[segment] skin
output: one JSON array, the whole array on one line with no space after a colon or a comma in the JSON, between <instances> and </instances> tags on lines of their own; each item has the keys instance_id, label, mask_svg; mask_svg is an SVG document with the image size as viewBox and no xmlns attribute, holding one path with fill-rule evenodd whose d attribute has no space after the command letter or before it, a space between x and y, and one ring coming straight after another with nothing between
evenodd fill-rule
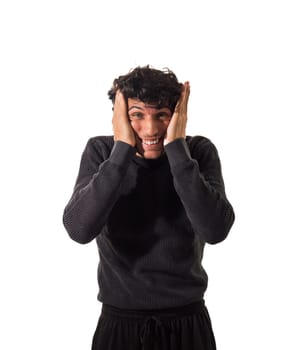
<instances>
[{"instance_id":1,"label":"skin","mask_svg":"<svg viewBox=\"0 0 296 350\"><path fill-rule=\"evenodd\" d=\"M174 113L168 108L156 108L156 106L147 104L137 99L133 99L129 98L126 104L123 94L118 90L115 98L112 123L113 123L114 140L125 142L137 148L137 155L149 159L155 159L159 157L163 154L165 145L179 138L185 138L186 134L187 114L187 108L190 91L190 87L189 82L184 82L183 89L180 98L175 108Z\"/></svg>"}]
</instances>

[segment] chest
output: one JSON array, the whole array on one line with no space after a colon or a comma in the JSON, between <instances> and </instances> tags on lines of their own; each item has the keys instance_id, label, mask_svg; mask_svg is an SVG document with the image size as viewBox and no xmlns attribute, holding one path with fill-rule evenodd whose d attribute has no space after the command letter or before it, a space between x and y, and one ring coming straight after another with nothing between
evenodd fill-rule
<instances>
[{"instance_id":1,"label":"chest","mask_svg":"<svg viewBox=\"0 0 296 350\"><path fill-rule=\"evenodd\" d=\"M149 212L150 216L159 215L173 215L176 209L180 209L182 205L174 187L173 178L168 164L164 163L158 167L151 168L134 165L129 168L121 187L121 195L117 204L121 207L121 210L128 211L132 210L139 215L144 212Z\"/></svg>"}]
</instances>

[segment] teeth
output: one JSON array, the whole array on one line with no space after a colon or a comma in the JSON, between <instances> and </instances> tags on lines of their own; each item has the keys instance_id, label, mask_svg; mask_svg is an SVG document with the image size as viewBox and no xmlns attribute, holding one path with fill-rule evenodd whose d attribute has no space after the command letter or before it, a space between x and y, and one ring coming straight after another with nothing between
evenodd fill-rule
<instances>
[{"instance_id":1,"label":"teeth","mask_svg":"<svg viewBox=\"0 0 296 350\"><path fill-rule=\"evenodd\" d=\"M141 142L147 145L153 145L158 143L159 141L159 139L154 139L156 140L144 140Z\"/></svg>"}]
</instances>

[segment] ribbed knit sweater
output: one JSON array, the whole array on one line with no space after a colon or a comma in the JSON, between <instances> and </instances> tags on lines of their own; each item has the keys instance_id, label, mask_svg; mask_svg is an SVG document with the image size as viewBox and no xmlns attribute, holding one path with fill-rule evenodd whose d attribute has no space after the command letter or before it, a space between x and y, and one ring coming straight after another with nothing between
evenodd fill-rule
<instances>
[{"instance_id":1,"label":"ribbed knit sweater","mask_svg":"<svg viewBox=\"0 0 296 350\"><path fill-rule=\"evenodd\" d=\"M215 244L225 239L234 221L234 211L226 197L218 152L210 140L201 136L189 137L178 139L166 145L164 154L156 159L145 159L136 155L136 149L126 143L120 141L114 142L112 136L94 136L89 139L82 154L79 171L72 195L64 210L63 217L64 226L72 239L80 243L87 243L96 238L100 259L98 269L99 301L121 308L136 309L152 309L182 306L202 299L208 283L208 277L202 265L202 260L205 243Z\"/></svg>"}]
</instances>

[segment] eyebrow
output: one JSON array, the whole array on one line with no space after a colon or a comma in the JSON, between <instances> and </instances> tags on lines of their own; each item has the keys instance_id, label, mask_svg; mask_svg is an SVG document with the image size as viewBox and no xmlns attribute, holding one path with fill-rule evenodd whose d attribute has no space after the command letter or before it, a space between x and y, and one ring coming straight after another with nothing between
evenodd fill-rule
<instances>
[{"instance_id":1,"label":"eyebrow","mask_svg":"<svg viewBox=\"0 0 296 350\"><path fill-rule=\"evenodd\" d=\"M163 106L164 107L159 107L159 108L155 105L148 105L144 107L149 107L154 108L158 110L167 109L165 108L169 109L169 107ZM129 111L134 108L141 110L144 110L144 108L136 105L132 105L132 106L128 108L128 112Z\"/></svg>"},{"instance_id":2,"label":"eyebrow","mask_svg":"<svg viewBox=\"0 0 296 350\"><path fill-rule=\"evenodd\" d=\"M128 111L129 111L134 108L138 109L143 110L143 108L138 106L134 106L136 105L132 106L129 108L128 107Z\"/></svg>"}]
</instances>

